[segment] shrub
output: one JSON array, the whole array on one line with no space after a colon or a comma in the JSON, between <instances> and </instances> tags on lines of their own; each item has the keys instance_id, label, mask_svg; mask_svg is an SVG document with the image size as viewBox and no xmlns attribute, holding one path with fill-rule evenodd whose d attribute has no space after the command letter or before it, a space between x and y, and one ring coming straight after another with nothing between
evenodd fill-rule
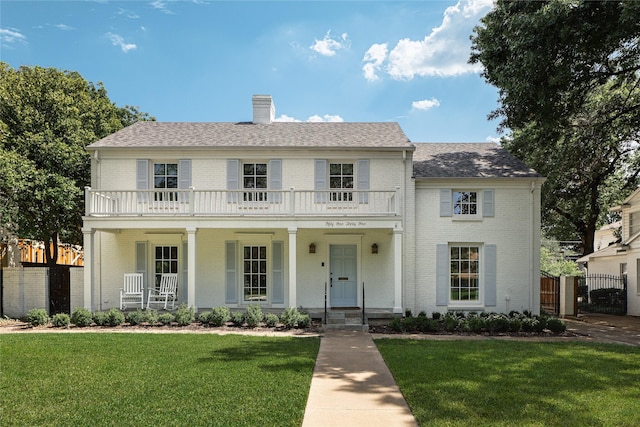
<instances>
[{"instance_id":1,"label":"shrub","mask_svg":"<svg viewBox=\"0 0 640 427\"><path fill-rule=\"evenodd\" d=\"M394 317L390 323L389 325L390 329L396 332L403 332L404 330L404 325L402 319L398 317Z\"/></svg>"},{"instance_id":2,"label":"shrub","mask_svg":"<svg viewBox=\"0 0 640 427\"><path fill-rule=\"evenodd\" d=\"M248 327L253 328L257 327L263 319L263 314L260 305L254 304L256 305L251 305L247 307L246 312L244 319Z\"/></svg>"},{"instance_id":3,"label":"shrub","mask_svg":"<svg viewBox=\"0 0 640 427\"><path fill-rule=\"evenodd\" d=\"M509 331L509 326L510 324L508 316L501 314L491 313L486 319L486 326L489 331L493 333L503 333Z\"/></svg>"},{"instance_id":4,"label":"shrub","mask_svg":"<svg viewBox=\"0 0 640 427\"><path fill-rule=\"evenodd\" d=\"M440 324L438 320L430 319L429 319L425 317L421 317L419 318L418 327L418 331L426 333L431 333L438 332L439 330L439 324Z\"/></svg>"},{"instance_id":5,"label":"shrub","mask_svg":"<svg viewBox=\"0 0 640 427\"><path fill-rule=\"evenodd\" d=\"M418 317L426 317L426 313L425 311L421 311L418 313Z\"/></svg>"},{"instance_id":6,"label":"shrub","mask_svg":"<svg viewBox=\"0 0 640 427\"><path fill-rule=\"evenodd\" d=\"M107 315L106 324L109 326L113 327L118 326L125 322L125 317L123 313L117 309L116 308L112 308L108 311Z\"/></svg>"},{"instance_id":7,"label":"shrub","mask_svg":"<svg viewBox=\"0 0 640 427\"><path fill-rule=\"evenodd\" d=\"M437 312L433 312L432 315L432 319L435 320L439 320L441 317L441 313Z\"/></svg>"},{"instance_id":8,"label":"shrub","mask_svg":"<svg viewBox=\"0 0 640 427\"><path fill-rule=\"evenodd\" d=\"M26 320L32 326L36 326L47 325L49 321L49 317L45 309L32 309L28 312Z\"/></svg>"},{"instance_id":9,"label":"shrub","mask_svg":"<svg viewBox=\"0 0 640 427\"><path fill-rule=\"evenodd\" d=\"M533 332L542 333L546 327L547 325L547 319L544 317L536 317L537 322L539 323L534 324Z\"/></svg>"},{"instance_id":10,"label":"shrub","mask_svg":"<svg viewBox=\"0 0 640 427\"><path fill-rule=\"evenodd\" d=\"M235 327L241 327L244 323L245 318L244 313L243 313L239 311L236 311L231 314L231 321Z\"/></svg>"},{"instance_id":11,"label":"shrub","mask_svg":"<svg viewBox=\"0 0 640 427\"><path fill-rule=\"evenodd\" d=\"M90 311L82 307L78 307L73 310L71 315L70 322L79 327L86 327L90 326L93 322L92 315Z\"/></svg>"},{"instance_id":12,"label":"shrub","mask_svg":"<svg viewBox=\"0 0 640 427\"><path fill-rule=\"evenodd\" d=\"M298 317L297 326L300 329L305 329L311 326L311 317L307 314L302 314Z\"/></svg>"},{"instance_id":13,"label":"shrub","mask_svg":"<svg viewBox=\"0 0 640 427\"><path fill-rule=\"evenodd\" d=\"M212 312L206 311L208 312L203 312L199 313L198 317L198 321L203 325L208 325L211 318Z\"/></svg>"},{"instance_id":14,"label":"shrub","mask_svg":"<svg viewBox=\"0 0 640 427\"><path fill-rule=\"evenodd\" d=\"M157 310L153 309L147 309L144 313L144 322L152 326L157 324L159 320L159 318Z\"/></svg>"},{"instance_id":15,"label":"shrub","mask_svg":"<svg viewBox=\"0 0 640 427\"><path fill-rule=\"evenodd\" d=\"M552 333L557 334L558 334L562 333L566 331L566 326L564 322L560 319L554 317L547 319L546 325L547 329L549 329Z\"/></svg>"},{"instance_id":16,"label":"shrub","mask_svg":"<svg viewBox=\"0 0 640 427\"><path fill-rule=\"evenodd\" d=\"M107 324L107 313L102 311L98 311L93 314L93 322L98 326L106 326Z\"/></svg>"},{"instance_id":17,"label":"shrub","mask_svg":"<svg viewBox=\"0 0 640 427\"><path fill-rule=\"evenodd\" d=\"M145 318L145 316L141 309L137 309L136 311L130 312L126 314L126 320L130 325L134 326L144 322Z\"/></svg>"},{"instance_id":18,"label":"shrub","mask_svg":"<svg viewBox=\"0 0 640 427\"><path fill-rule=\"evenodd\" d=\"M221 307L217 307L212 310L211 316L208 323L212 326L217 327L223 326L225 323L229 321L231 317L230 311L227 307L223 306Z\"/></svg>"},{"instance_id":19,"label":"shrub","mask_svg":"<svg viewBox=\"0 0 640 427\"><path fill-rule=\"evenodd\" d=\"M459 322L459 320L456 316L455 314L450 313L446 313L444 317L444 325L445 329L447 332L451 332L455 331L458 326Z\"/></svg>"},{"instance_id":20,"label":"shrub","mask_svg":"<svg viewBox=\"0 0 640 427\"><path fill-rule=\"evenodd\" d=\"M521 331L522 326L522 322L520 318L516 317L511 317L509 320L509 331L512 332L517 333Z\"/></svg>"},{"instance_id":21,"label":"shrub","mask_svg":"<svg viewBox=\"0 0 640 427\"><path fill-rule=\"evenodd\" d=\"M405 317L413 317L412 310L407 308L406 310L405 308Z\"/></svg>"},{"instance_id":22,"label":"shrub","mask_svg":"<svg viewBox=\"0 0 640 427\"><path fill-rule=\"evenodd\" d=\"M289 307L284 310L280 317L280 320L284 327L288 329L294 328L297 325L300 315L296 307Z\"/></svg>"},{"instance_id":23,"label":"shrub","mask_svg":"<svg viewBox=\"0 0 640 427\"><path fill-rule=\"evenodd\" d=\"M70 323L70 316L66 313L58 313L53 316L52 320L52 324L56 327L68 327Z\"/></svg>"},{"instance_id":24,"label":"shrub","mask_svg":"<svg viewBox=\"0 0 640 427\"><path fill-rule=\"evenodd\" d=\"M158 322L162 324L163 325L169 325L175 320L175 316L171 313L169 312L165 312L158 315Z\"/></svg>"},{"instance_id":25,"label":"shrub","mask_svg":"<svg viewBox=\"0 0 640 427\"><path fill-rule=\"evenodd\" d=\"M276 327L277 323L278 323L279 319L277 315L273 313L266 313L264 317L265 326L269 328L273 328Z\"/></svg>"},{"instance_id":26,"label":"shrub","mask_svg":"<svg viewBox=\"0 0 640 427\"><path fill-rule=\"evenodd\" d=\"M477 316L471 316L467 321L470 331L471 332L475 333L479 333L483 332L486 328L486 323L485 318Z\"/></svg>"},{"instance_id":27,"label":"shrub","mask_svg":"<svg viewBox=\"0 0 640 427\"><path fill-rule=\"evenodd\" d=\"M195 319L195 310L193 306L188 306L183 303L178 308L175 315L175 320L179 326L187 326L191 324Z\"/></svg>"},{"instance_id":28,"label":"shrub","mask_svg":"<svg viewBox=\"0 0 640 427\"><path fill-rule=\"evenodd\" d=\"M538 320L530 317L527 317L522 320L521 327L522 331L527 333L532 332L536 329L539 322Z\"/></svg>"}]
</instances>

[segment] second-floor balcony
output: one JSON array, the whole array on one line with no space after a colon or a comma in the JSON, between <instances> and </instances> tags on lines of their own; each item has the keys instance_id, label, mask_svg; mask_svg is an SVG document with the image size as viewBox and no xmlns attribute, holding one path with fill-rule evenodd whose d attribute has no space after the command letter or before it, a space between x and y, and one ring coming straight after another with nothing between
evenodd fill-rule
<instances>
[{"instance_id":1,"label":"second-floor balcony","mask_svg":"<svg viewBox=\"0 0 640 427\"><path fill-rule=\"evenodd\" d=\"M307 216L350 216L354 217L379 216L391 217L401 215L400 206L399 187L391 191L336 189L319 191L307 190L250 190L246 189L238 190L149 190L111 191L95 190L87 187L85 193L86 215L95 217L130 216Z\"/></svg>"}]
</instances>

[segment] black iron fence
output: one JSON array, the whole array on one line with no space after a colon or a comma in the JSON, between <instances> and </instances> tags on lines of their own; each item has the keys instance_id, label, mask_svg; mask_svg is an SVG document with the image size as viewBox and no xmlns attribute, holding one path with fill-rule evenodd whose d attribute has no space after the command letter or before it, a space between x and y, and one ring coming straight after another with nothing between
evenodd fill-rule
<instances>
[{"instance_id":1,"label":"black iron fence","mask_svg":"<svg viewBox=\"0 0 640 427\"><path fill-rule=\"evenodd\" d=\"M577 304L579 313L600 313L620 315L625 315L627 312L627 286L626 282L622 276L598 274L592 274L578 278L577 295Z\"/></svg>"}]
</instances>

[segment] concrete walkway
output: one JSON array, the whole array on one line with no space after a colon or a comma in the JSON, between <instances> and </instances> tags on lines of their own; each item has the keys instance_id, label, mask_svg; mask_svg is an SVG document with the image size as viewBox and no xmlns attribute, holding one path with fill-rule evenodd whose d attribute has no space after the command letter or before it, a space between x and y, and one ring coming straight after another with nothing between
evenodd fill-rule
<instances>
[{"instance_id":1,"label":"concrete walkway","mask_svg":"<svg viewBox=\"0 0 640 427\"><path fill-rule=\"evenodd\" d=\"M323 334L314 371L302 427L331 426L417 426L417 423L400 391L368 332L341 330L330 330Z\"/></svg>"}]
</instances>

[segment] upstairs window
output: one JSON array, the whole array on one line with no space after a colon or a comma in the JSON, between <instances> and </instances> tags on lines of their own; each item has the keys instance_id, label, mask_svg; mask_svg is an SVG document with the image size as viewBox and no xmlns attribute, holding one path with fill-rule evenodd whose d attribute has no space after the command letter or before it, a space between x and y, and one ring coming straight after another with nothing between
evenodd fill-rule
<instances>
[{"instance_id":1,"label":"upstairs window","mask_svg":"<svg viewBox=\"0 0 640 427\"><path fill-rule=\"evenodd\" d=\"M243 163L243 188L249 190L268 189L267 165L266 163ZM246 191L243 196L245 201L267 201L267 193L260 191Z\"/></svg>"},{"instance_id":2,"label":"upstairs window","mask_svg":"<svg viewBox=\"0 0 640 427\"><path fill-rule=\"evenodd\" d=\"M463 216L467 215L469 216L478 214L478 197L477 192L473 191L453 191L453 214Z\"/></svg>"},{"instance_id":3,"label":"upstairs window","mask_svg":"<svg viewBox=\"0 0 640 427\"><path fill-rule=\"evenodd\" d=\"M178 189L178 163L155 163L153 171L154 171L154 189L168 190L171 189ZM154 194L155 201L177 201L177 193L169 191L159 191Z\"/></svg>"},{"instance_id":4,"label":"upstairs window","mask_svg":"<svg viewBox=\"0 0 640 427\"><path fill-rule=\"evenodd\" d=\"M331 163L329 169L329 180L331 192L330 193L330 201L353 201L353 191L332 191L337 189L344 190L352 190L354 187L354 167L353 163Z\"/></svg>"}]
</instances>

